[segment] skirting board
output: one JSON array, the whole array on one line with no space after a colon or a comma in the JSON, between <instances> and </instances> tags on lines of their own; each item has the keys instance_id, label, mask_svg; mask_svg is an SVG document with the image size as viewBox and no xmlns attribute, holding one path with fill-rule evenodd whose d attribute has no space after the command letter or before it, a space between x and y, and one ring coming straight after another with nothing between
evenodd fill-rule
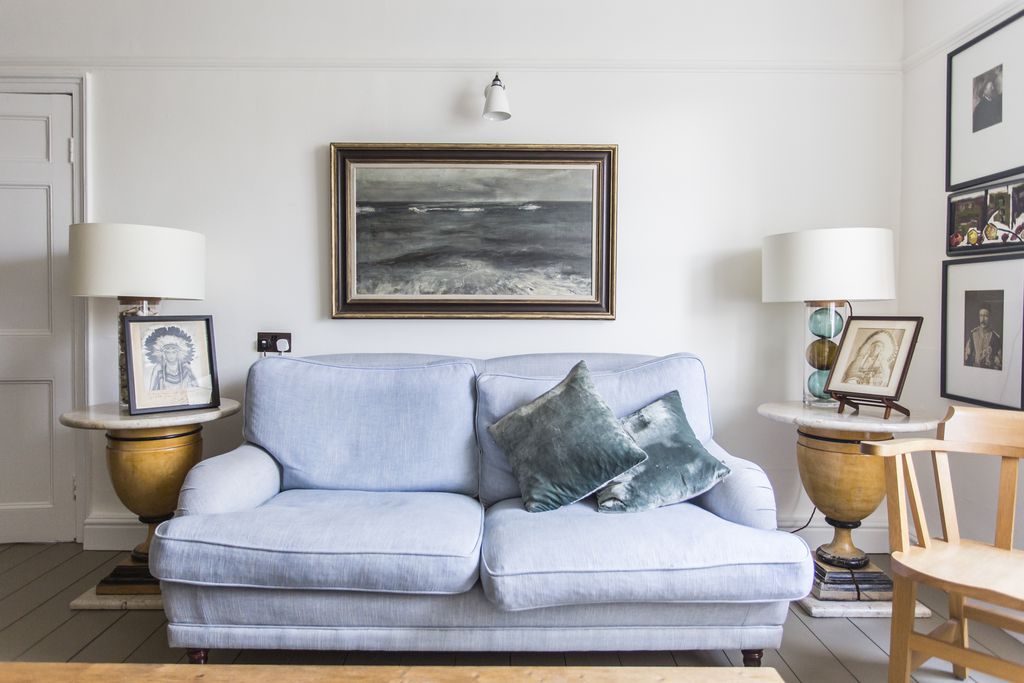
<instances>
[{"instance_id":1,"label":"skirting board","mask_svg":"<svg viewBox=\"0 0 1024 683\"><path fill-rule=\"evenodd\" d=\"M880 523L866 524L853 531L853 541L862 550L869 553L889 554L889 548L888 526L884 521ZM833 537L834 529L817 516L815 521L807 528L796 533L805 540L812 550L823 544L831 542ZM801 527L806 521L806 517L800 520L792 519L779 519L779 527L782 531Z\"/></svg>"},{"instance_id":2,"label":"skirting board","mask_svg":"<svg viewBox=\"0 0 1024 683\"><path fill-rule=\"evenodd\" d=\"M83 546L84 550L131 550L138 544L144 541L146 536L146 527L135 516L127 515L91 515L84 521Z\"/></svg>"},{"instance_id":3,"label":"skirting board","mask_svg":"<svg viewBox=\"0 0 1024 683\"><path fill-rule=\"evenodd\" d=\"M868 617L891 618L892 614L892 601L827 601L819 600L811 596L807 596L797 602L806 614L812 617L819 618L864 618ZM931 610L921 602L917 602L915 609L915 618L926 618L931 616Z\"/></svg>"}]
</instances>

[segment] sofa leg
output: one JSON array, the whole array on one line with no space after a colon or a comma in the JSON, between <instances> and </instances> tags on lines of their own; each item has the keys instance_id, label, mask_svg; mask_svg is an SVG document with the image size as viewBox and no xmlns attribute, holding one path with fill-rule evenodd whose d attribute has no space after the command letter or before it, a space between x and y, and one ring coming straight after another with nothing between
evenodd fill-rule
<instances>
[{"instance_id":1,"label":"sofa leg","mask_svg":"<svg viewBox=\"0 0 1024 683\"><path fill-rule=\"evenodd\" d=\"M208 660L209 649L188 649L186 654L189 664L206 664Z\"/></svg>"},{"instance_id":2,"label":"sofa leg","mask_svg":"<svg viewBox=\"0 0 1024 683\"><path fill-rule=\"evenodd\" d=\"M764 653L764 649L751 649L747 650L741 650L743 657L743 662L745 667L760 667Z\"/></svg>"}]
</instances>

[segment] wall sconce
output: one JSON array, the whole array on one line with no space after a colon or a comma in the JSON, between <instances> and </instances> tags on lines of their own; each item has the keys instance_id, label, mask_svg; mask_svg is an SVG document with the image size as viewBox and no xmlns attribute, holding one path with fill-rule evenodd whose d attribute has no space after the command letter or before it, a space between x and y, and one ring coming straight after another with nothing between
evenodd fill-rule
<instances>
[{"instance_id":1,"label":"wall sconce","mask_svg":"<svg viewBox=\"0 0 1024 683\"><path fill-rule=\"evenodd\" d=\"M507 92L507 88L500 79L497 72L494 78L490 84L484 90L485 102L482 115L484 119L495 121L501 121L509 119L511 116Z\"/></svg>"}]
</instances>

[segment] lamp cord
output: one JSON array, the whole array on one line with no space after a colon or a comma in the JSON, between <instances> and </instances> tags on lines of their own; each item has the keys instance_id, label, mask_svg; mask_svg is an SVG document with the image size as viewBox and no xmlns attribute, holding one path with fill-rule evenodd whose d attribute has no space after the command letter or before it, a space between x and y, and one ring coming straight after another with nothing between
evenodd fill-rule
<instances>
[{"instance_id":1,"label":"lamp cord","mask_svg":"<svg viewBox=\"0 0 1024 683\"><path fill-rule=\"evenodd\" d=\"M810 516L805 524L797 529L789 530L789 533L796 533L805 529L810 525L813 518L817 511L817 507L815 506Z\"/></svg>"}]
</instances>

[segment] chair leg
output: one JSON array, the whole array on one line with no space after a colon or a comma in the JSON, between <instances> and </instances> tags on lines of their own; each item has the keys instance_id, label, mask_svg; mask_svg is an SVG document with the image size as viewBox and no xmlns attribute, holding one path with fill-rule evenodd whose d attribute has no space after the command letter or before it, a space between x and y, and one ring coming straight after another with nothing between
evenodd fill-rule
<instances>
[{"instance_id":1,"label":"chair leg","mask_svg":"<svg viewBox=\"0 0 1024 683\"><path fill-rule=\"evenodd\" d=\"M965 599L963 595L949 593L949 612L950 618L958 621L957 631L953 635L952 643L965 649L969 648L968 620L964 617L964 603ZM967 678L968 674L968 670L966 666L953 662L953 672L956 678L963 680Z\"/></svg>"},{"instance_id":2,"label":"chair leg","mask_svg":"<svg viewBox=\"0 0 1024 683\"><path fill-rule=\"evenodd\" d=\"M911 580L897 574L893 576L894 590L893 599L888 677L888 683L909 683L911 668L911 653L909 649L909 638L914 626L914 616L916 601L916 584Z\"/></svg>"},{"instance_id":3,"label":"chair leg","mask_svg":"<svg viewBox=\"0 0 1024 683\"><path fill-rule=\"evenodd\" d=\"M743 658L744 667L759 667L762 665L762 661L764 650L762 649L746 649L741 651Z\"/></svg>"},{"instance_id":4,"label":"chair leg","mask_svg":"<svg viewBox=\"0 0 1024 683\"><path fill-rule=\"evenodd\" d=\"M188 649L186 654L189 664L206 664L208 659L209 649Z\"/></svg>"}]
</instances>

